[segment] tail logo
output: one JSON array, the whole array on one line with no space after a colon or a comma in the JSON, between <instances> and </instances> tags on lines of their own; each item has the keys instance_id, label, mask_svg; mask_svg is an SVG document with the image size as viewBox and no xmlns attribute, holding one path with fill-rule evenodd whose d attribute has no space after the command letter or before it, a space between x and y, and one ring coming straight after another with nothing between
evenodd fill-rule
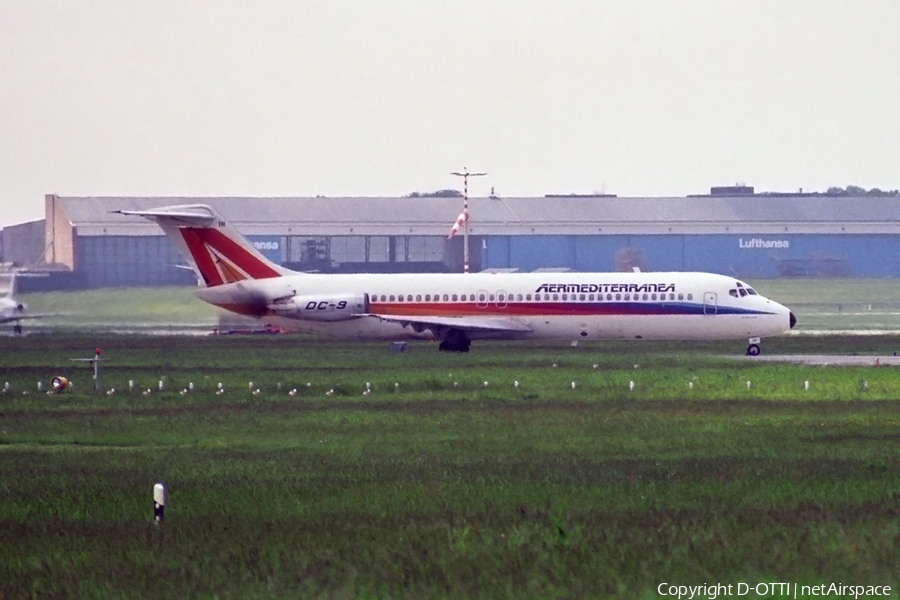
<instances>
[{"instance_id":1,"label":"tail logo","mask_svg":"<svg viewBox=\"0 0 900 600\"><path fill-rule=\"evenodd\" d=\"M252 248L248 248L216 229L208 228L181 228L180 233L206 285L210 287L251 279L261 279L277 277L281 275L262 259Z\"/></svg>"}]
</instances>

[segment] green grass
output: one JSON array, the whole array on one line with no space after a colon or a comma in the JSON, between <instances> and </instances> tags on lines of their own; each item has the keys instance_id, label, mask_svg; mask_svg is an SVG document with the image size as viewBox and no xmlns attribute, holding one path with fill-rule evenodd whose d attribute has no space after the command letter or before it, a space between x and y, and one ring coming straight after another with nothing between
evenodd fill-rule
<instances>
[{"instance_id":1,"label":"green grass","mask_svg":"<svg viewBox=\"0 0 900 600\"><path fill-rule=\"evenodd\" d=\"M358 597L651 598L660 582L688 584L778 581L896 586L900 553L900 375L892 367L814 367L733 360L744 348L730 344L613 344L568 346L502 343L476 345L468 356L439 354L433 344L412 344L407 354L388 354L385 344L344 344L298 336L191 338L148 338L100 335L0 338L0 384L11 382L0 405L0 597ZM766 342L766 352L885 352L900 345L896 336L782 338ZM90 355L96 345L103 350L102 391L93 393L89 369L68 359ZM163 527L152 524L151 488L162 479L171 490ZM56 396L36 392L56 374L74 381L74 390ZM180 395L191 381L196 390Z\"/></svg>"},{"instance_id":2,"label":"green grass","mask_svg":"<svg viewBox=\"0 0 900 600\"><path fill-rule=\"evenodd\" d=\"M155 288L109 288L70 292L55 292L24 294L22 298L32 312L57 315L47 319L28 323L28 328L102 326L131 326L203 324L212 327L219 315L219 309L197 299L194 294L196 288L172 286Z\"/></svg>"},{"instance_id":3,"label":"green grass","mask_svg":"<svg viewBox=\"0 0 900 600\"><path fill-rule=\"evenodd\" d=\"M834 279L830 278L782 278L752 282L757 291L791 308L799 316L798 330L802 332L813 330L869 330L886 329L895 331L900 330L900 279L890 278L867 279L861 278Z\"/></svg>"}]
</instances>

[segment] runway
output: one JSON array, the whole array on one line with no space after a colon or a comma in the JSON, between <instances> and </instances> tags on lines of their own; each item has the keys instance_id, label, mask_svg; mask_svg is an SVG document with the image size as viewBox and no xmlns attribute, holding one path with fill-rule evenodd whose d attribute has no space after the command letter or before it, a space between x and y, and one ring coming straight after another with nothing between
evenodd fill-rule
<instances>
[{"instance_id":1,"label":"runway","mask_svg":"<svg viewBox=\"0 0 900 600\"><path fill-rule=\"evenodd\" d=\"M805 355L801 354L791 355L780 354L776 355L742 356L737 358L750 361L781 362L812 365L857 366L900 366L900 356L894 355L836 355L832 354L812 355Z\"/></svg>"}]
</instances>

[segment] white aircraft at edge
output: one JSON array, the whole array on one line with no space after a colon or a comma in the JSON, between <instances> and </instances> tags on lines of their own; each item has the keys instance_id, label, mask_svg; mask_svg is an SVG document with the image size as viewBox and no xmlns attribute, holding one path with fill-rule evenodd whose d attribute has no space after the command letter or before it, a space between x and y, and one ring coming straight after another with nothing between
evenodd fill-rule
<instances>
[{"instance_id":1,"label":"white aircraft at edge","mask_svg":"<svg viewBox=\"0 0 900 600\"><path fill-rule=\"evenodd\" d=\"M114 211L121 214L141 216L158 223L191 265L203 286L196 293L200 299L227 310L257 318L286 329L350 339L391 339L409 338L441 340L440 350L467 352L473 339L538 339L581 340L627 339L660 340L714 340L749 339L748 354L758 355L760 338L782 334L796 326L796 316L787 308L760 295L747 284L725 275L695 272L399 274L311 274L295 272L269 261L211 207L197 204L164 207L142 211Z\"/></svg>"},{"instance_id":2,"label":"white aircraft at edge","mask_svg":"<svg viewBox=\"0 0 900 600\"><path fill-rule=\"evenodd\" d=\"M26 319L30 319L41 318L47 315L33 313L28 312L27 306L15 298L17 290L16 282L17 276L17 272L13 271L10 279L9 288L4 297L0 297L0 324L13 323L13 332L19 336L22 332L21 320Z\"/></svg>"}]
</instances>

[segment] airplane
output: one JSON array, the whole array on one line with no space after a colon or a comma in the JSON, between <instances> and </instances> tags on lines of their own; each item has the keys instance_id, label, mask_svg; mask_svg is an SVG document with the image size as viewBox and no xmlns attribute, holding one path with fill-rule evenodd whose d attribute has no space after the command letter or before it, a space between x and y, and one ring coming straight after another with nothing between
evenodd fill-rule
<instances>
[{"instance_id":1,"label":"airplane","mask_svg":"<svg viewBox=\"0 0 900 600\"><path fill-rule=\"evenodd\" d=\"M696 272L380 274L314 274L292 271L267 259L213 208L200 203L143 210L118 210L114 213L146 218L157 223L185 257L201 284L196 294L201 300L235 313L256 318L285 330L328 335L345 339L415 339L440 340L439 350L468 353L472 340L505 339L607 340L612 339L662 340L717 340L748 339L747 355L759 355L761 338L783 334L796 326L796 316L788 308L757 293L750 285L726 275Z\"/></svg>"},{"instance_id":2,"label":"airplane","mask_svg":"<svg viewBox=\"0 0 900 600\"><path fill-rule=\"evenodd\" d=\"M27 306L14 298L17 292L16 278L17 280L17 271L13 271L10 279L9 288L5 296L0 297L0 324L13 323L13 333L20 336L22 332L21 320L26 319L42 318L47 315L32 313L28 312Z\"/></svg>"}]
</instances>

